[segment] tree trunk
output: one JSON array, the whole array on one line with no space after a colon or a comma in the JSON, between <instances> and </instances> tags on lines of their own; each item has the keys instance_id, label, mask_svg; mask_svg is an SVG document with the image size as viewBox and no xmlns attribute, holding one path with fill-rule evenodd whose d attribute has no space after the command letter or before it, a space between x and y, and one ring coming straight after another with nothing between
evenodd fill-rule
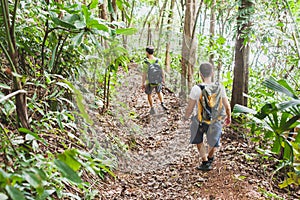
<instances>
[{"instance_id":1,"label":"tree trunk","mask_svg":"<svg viewBox=\"0 0 300 200\"><path fill-rule=\"evenodd\" d=\"M152 43L152 38L151 27L151 23L148 23L148 29L147 34L148 32L147 37L147 45L151 45Z\"/></svg>"},{"instance_id":2,"label":"tree trunk","mask_svg":"<svg viewBox=\"0 0 300 200\"><path fill-rule=\"evenodd\" d=\"M4 47L2 43L1 44L2 49L6 55L7 58L11 66L13 72L19 74L21 74L20 70L19 72L20 67L18 64L18 53L16 44L15 31L15 22L19 0L16 0L14 4L14 9L12 14L8 13L10 12L9 7L9 3L4 0L1 0L1 9L3 16L4 28L5 26L4 30L6 34L5 36L7 40L8 50L8 51ZM27 108L26 93L20 93L16 95L16 106L17 116L22 126L29 129L29 124L28 119ZM17 77L16 76L12 76L13 82L14 83L13 87L13 91L23 90L22 89L22 84L21 80Z\"/></svg>"},{"instance_id":3,"label":"tree trunk","mask_svg":"<svg viewBox=\"0 0 300 200\"><path fill-rule=\"evenodd\" d=\"M167 37L166 42L167 40L166 47L166 57L165 61L166 71L168 74L170 71L171 56L170 55L170 34L172 30L173 13L174 6L175 4L175 0L171 0L170 10L169 13L168 20L167 25L168 23L167 30Z\"/></svg>"},{"instance_id":4,"label":"tree trunk","mask_svg":"<svg viewBox=\"0 0 300 200\"><path fill-rule=\"evenodd\" d=\"M247 33L250 29L252 23L247 19L250 19L251 13L251 8L253 5L251 1L247 0L242 0L241 6L239 8L239 15L237 18L237 35L235 49L235 65L234 70L233 87L232 94L231 107L233 108L236 103L242 105L247 106L247 97L244 97L243 93L247 94L248 90L248 81L249 55L250 49L248 44L244 45L245 41L247 41Z\"/></svg>"},{"instance_id":5,"label":"tree trunk","mask_svg":"<svg viewBox=\"0 0 300 200\"><path fill-rule=\"evenodd\" d=\"M105 2L104 0L102 4L99 4L99 18L103 19L103 20L107 21L107 11Z\"/></svg>"},{"instance_id":6,"label":"tree trunk","mask_svg":"<svg viewBox=\"0 0 300 200\"><path fill-rule=\"evenodd\" d=\"M209 40L210 46L213 46L214 44L213 37L214 39L215 31L215 20L216 16L215 12L216 0L212 0L211 10L210 25L210 42ZM210 52L209 58L209 62L214 66L214 62L213 59L214 57L213 52Z\"/></svg>"},{"instance_id":7,"label":"tree trunk","mask_svg":"<svg viewBox=\"0 0 300 200\"><path fill-rule=\"evenodd\" d=\"M182 58L181 62L182 66L181 77L181 89L180 96L184 97L185 99L186 95L186 89L190 90L192 86L193 74L193 70L195 62L195 56L196 44L194 40L193 34L193 30L195 23L196 17L195 4L195 0L187 0L186 4L185 17L183 36L182 53Z\"/></svg>"},{"instance_id":8,"label":"tree trunk","mask_svg":"<svg viewBox=\"0 0 300 200\"><path fill-rule=\"evenodd\" d=\"M111 0L112 8L113 8L113 12L111 14L111 21L117 21L118 20L117 11L117 7L116 0Z\"/></svg>"},{"instance_id":9,"label":"tree trunk","mask_svg":"<svg viewBox=\"0 0 300 200\"><path fill-rule=\"evenodd\" d=\"M107 5L105 0L104 0L102 4L99 5L99 17L104 20L106 21L108 20ZM106 48L108 48L107 40L103 39L103 37L101 37L101 41L102 45Z\"/></svg>"},{"instance_id":10,"label":"tree trunk","mask_svg":"<svg viewBox=\"0 0 300 200\"><path fill-rule=\"evenodd\" d=\"M158 40L156 53L159 54L160 50L161 43L161 39L163 36L163 34L162 34L164 22L165 14L166 7L168 0L165 0L163 5L161 9L162 11L161 16L160 14L160 19L158 21L160 22L159 31L159 35Z\"/></svg>"},{"instance_id":11,"label":"tree trunk","mask_svg":"<svg viewBox=\"0 0 300 200\"><path fill-rule=\"evenodd\" d=\"M131 27L133 19L134 10L135 6L135 0L133 0L131 5L130 18L128 21L126 20L126 15L124 9L122 11L122 21L124 21L124 22L127 21L127 26L127 27ZM121 36L123 37L123 46L126 50L127 48L128 38L129 37L125 35Z\"/></svg>"},{"instance_id":12,"label":"tree trunk","mask_svg":"<svg viewBox=\"0 0 300 200\"><path fill-rule=\"evenodd\" d=\"M140 31L139 43L139 45L142 40L142 38L144 31L145 27L148 21L149 16L150 18L151 13L153 10L155 6L154 4L151 8L151 9L147 15L144 21L141 32Z\"/></svg>"}]
</instances>

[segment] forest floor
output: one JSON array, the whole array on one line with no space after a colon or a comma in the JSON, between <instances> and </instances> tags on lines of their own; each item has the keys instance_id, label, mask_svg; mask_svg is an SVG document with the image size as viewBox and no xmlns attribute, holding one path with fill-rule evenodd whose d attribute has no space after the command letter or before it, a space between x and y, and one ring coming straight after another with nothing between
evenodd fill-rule
<instances>
[{"instance_id":1,"label":"forest floor","mask_svg":"<svg viewBox=\"0 0 300 200\"><path fill-rule=\"evenodd\" d=\"M136 65L131 65L128 73L122 80L117 96L112 103L110 116L102 117L99 123L101 131L116 136L128 151L121 153L118 157L118 168L114 171L116 178L107 176L99 186L102 199L222 199L226 200L233 199L299 199L299 191L294 191L292 195L285 190L279 190L270 177L274 169L273 164L257 154L255 150L255 145L246 137L245 131L233 122L230 127L224 127L220 148L215 157L212 171L204 172L195 169L201 163L195 145L189 144L189 125L181 120L186 104L166 87L163 90L165 102L169 110L166 112L161 109L155 93L153 97L157 113L149 116L149 108L146 96L140 87L141 75Z\"/></svg>"}]
</instances>

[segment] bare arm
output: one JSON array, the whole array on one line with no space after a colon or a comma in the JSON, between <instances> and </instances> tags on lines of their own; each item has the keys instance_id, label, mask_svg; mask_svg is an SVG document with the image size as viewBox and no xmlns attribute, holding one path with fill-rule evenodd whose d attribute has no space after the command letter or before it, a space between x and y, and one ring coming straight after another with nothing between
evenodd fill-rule
<instances>
[{"instance_id":1,"label":"bare arm","mask_svg":"<svg viewBox=\"0 0 300 200\"><path fill-rule=\"evenodd\" d=\"M222 100L222 102L225 108L226 114L225 122L224 122L226 126L230 125L231 121L231 108L227 97L223 97Z\"/></svg>"},{"instance_id":2,"label":"bare arm","mask_svg":"<svg viewBox=\"0 0 300 200\"><path fill-rule=\"evenodd\" d=\"M145 90L145 84L146 78L146 74L144 71L142 74L142 82L141 86L142 90Z\"/></svg>"},{"instance_id":3,"label":"bare arm","mask_svg":"<svg viewBox=\"0 0 300 200\"><path fill-rule=\"evenodd\" d=\"M185 112L184 119L188 119L192 113L194 108L196 104L196 100L194 100L190 98L189 99L188 104Z\"/></svg>"},{"instance_id":4,"label":"bare arm","mask_svg":"<svg viewBox=\"0 0 300 200\"><path fill-rule=\"evenodd\" d=\"M146 73L144 71L142 74L142 85L144 85L146 80Z\"/></svg>"}]
</instances>

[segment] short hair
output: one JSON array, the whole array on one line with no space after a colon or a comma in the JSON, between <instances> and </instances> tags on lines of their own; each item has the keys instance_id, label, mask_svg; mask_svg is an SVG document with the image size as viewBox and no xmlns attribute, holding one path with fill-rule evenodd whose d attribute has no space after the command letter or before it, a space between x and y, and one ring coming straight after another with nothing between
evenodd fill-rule
<instances>
[{"instance_id":1,"label":"short hair","mask_svg":"<svg viewBox=\"0 0 300 200\"><path fill-rule=\"evenodd\" d=\"M202 63L199 68L200 73L206 78L212 76L213 69L213 65L211 63L205 62L206 63Z\"/></svg>"},{"instance_id":2,"label":"short hair","mask_svg":"<svg viewBox=\"0 0 300 200\"><path fill-rule=\"evenodd\" d=\"M153 54L154 52L154 47L152 46L147 46L146 48L146 52L150 54Z\"/></svg>"}]
</instances>

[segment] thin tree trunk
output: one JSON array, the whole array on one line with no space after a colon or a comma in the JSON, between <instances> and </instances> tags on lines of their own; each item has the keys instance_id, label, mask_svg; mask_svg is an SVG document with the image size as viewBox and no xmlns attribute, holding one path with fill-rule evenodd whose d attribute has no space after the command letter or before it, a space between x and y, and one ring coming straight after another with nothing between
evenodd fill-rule
<instances>
[{"instance_id":1,"label":"thin tree trunk","mask_svg":"<svg viewBox=\"0 0 300 200\"><path fill-rule=\"evenodd\" d=\"M131 27L132 23L133 15L135 4L135 0L133 0L130 14L130 18L128 22L127 23L127 27ZM127 48L128 36L124 35L123 36L123 44L124 48ZM125 12L123 9L122 14L122 21L126 22L124 21L126 21Z\"/></svg>"},{"instance_id":2,"label":"thin tree trunk","mask_svg":"<svg viewBox=\"0 0 300 200\"><path fill-rule=\"evenodd\" d=\"M105 0L104 0L102 4L99 5L99 17L102 19L106 21L108 20L107 5ZM107 48L108 48L107 40L103 39L104 38L101 38L101 42L104 47Z\"/></svg>"},{"instance_id":3,"label":"thin tree trunk","mask_svg":"<svg viewBox=\"0 0 300 200\"><path fill-rule=\"evenodd\" d=\"M123 42L123 46L126 50L127 48L127 36L125 35L122 36ZM121 12L122 16L122 21L125 22L126 22L125 11L124 10ZM128 25L127 26L128 28Z\"/></svg>"},{"instance_id":4,"label":"thin tree trunk","mask_svg":"<svg viewBox=\"0 0 300 200\"><path fill-rule=\"evenodd\" d=\"M160 48L161 44L160 46L162 35L163 37L162 33L164 24L165 12L166 7L168 0L165 0L161 10L162 10L162 14L159 16L161 16L159 20L160 22L159 35L158 40L156 53L159 54L160 50Z\"/></svg>"},{"instance_id":5,"label":"thin tree trunk","mask_svg":"<svg viewBox=\"0 0 300 200\"><path fill-rule=\"evenodd\" d=\"M214 39L215 31L215 20L216 16L215 12L216 0L212 0L211 10L210 25L210 41L209 39L210 46L213 46L214 44L213 37ZM213 60L214 56L212 52L211 52L209 56L209 62L213 65L214 65L214 61Z\"/></svg>"},{"instance_id":6,"label":"thin tree trunk","mask_svg":"<svg viewBox=\"0 0 300 200\"><path fill-rule=\"evenodd\" d=\"M151 9L147 15L144 21L141 32L140 33L139 44L142 40L144 29L148 21L149 16L150 18L151 13L153 10L155 6L154 4L151 8Z\"/></svg>"},{"instance_id":7,"label":"thin tree trunk","mask_svg":"<svg viewBox=\"0 0 300 200\"><path fill-rule=\"evenodd\" d=\"M204 15L203 22L202 31L200 33L204 34L205 30L206 21L207 17L207 7L205 7L204 11Z\"/></svg>"},{"instance_id":8,"label":"thin tree trunk","mask_svg":"<svg viewBox=\"0 0 300 200\"><path fill-rule=\"evenodd\" d=\"M103 96L103 104L102 113L105 112L107 103L106 104L107 99L106 95L107 91L107 76L108 70L106 67L105 71L103 83L104 87Z\"/></svg>"},{"instance_id":9,"label":"thin tree trunk","mask_svg":"<svg viewBox=\"0 0 300 200\"><path fill-rule=\"evenodd\" d=\"M104 20L107 21L107 11L105 1L103 1L103 3L99 5L99 17Z\"/></svg>"},{"instance_id":10,"label":"thin tree trunk","mask_svg":"<svg viewBox=\"0 0 300 200\"><path fill-rule=\"evenodd\" d=\"M117 11L117 7L116 0L111 0L112 7L113 9L113 13L111 13L111 21L117 21L118 20Z\"/></svg>"},{"instance_id":11,"label":"thin tree trunk","mask_svg":"<svg viewBox=\"0 0 300 200\"><path fill-rule=\"evenodd\" d=\"M152 38L151 27L151 23L148 23L148 29L147 34L148 32L147 37L147 45L151 45L152 43Z\"/></svg>"},{"instance_id":12,"label":"thin tree trunk","mask_svg":"<svg viewBox=\"0 0 300 200\"><path fill-rule=\"evenodd\" d=\"M166 71L168 74L170 71L171 56L170 55L170 34L172 30L173 13L175 2L175 0L171 0L170 10L169 13L168 20L167 25L168 23L167 30L167 37L166 41L167 39L166 48L166 57L165 61Z\"/></svg>"}]
</instances>

